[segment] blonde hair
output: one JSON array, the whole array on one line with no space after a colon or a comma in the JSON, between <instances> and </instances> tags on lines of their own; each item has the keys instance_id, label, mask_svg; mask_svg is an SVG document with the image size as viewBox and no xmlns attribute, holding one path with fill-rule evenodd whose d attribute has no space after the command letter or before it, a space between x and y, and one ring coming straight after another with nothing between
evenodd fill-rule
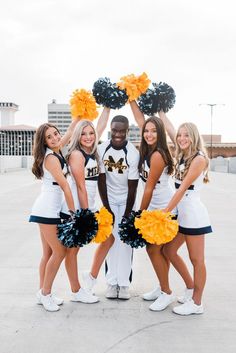
<instances>
[{"instance_id":1,"label":"blonde hair","mask_svg":"<svg viewBox=\"0 0 236 353\"><path fill-rule=\"evenodd\" d=\"M178 135L181 128L185 128L187 130L189 138L191 142L189 149L188 157L185 160L185 169L183 175L181 175L182 180L186 175L189 169L191 163L198 153L200 151L205 158L207 162L207 166L205 170L204 171L204 177L203 181L206 183L209 182L208 172L209 166L209 160L206 149L205 149L203 140L200 134L199 133L197 126L193 123L189 122L187 122L180 125L177 131L175 139L176 145L176 157L177 163L176 167L178 166L183 156L183 152L179 146L177 142Z\"/></svg>"},{"instance_id":2,"label":"blonde hair","mask_svg":"<svg viewBox=\"0 0 236 353\"><path fill-rule=\"evenodd\" d=\"M97 133L92 122L88 120L81 120L76 126L73 132L68 148L67 161L74 150L82 150L85 152L83 148L80 143L81 138L83 130L85 127L90 126L94 131L95 135L95 139L94 143L92 147L91 154L96 154L96 151L98 142L98 138Z\"/></svg>"}]
</instances>

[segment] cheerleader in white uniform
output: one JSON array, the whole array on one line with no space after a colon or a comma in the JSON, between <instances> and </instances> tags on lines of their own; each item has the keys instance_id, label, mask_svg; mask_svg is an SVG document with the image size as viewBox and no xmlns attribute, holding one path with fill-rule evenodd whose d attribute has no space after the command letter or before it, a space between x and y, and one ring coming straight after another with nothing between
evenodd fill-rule
<instances>
[{"instance_id":1,"label":"cheerleader in white uniform","mask_svg":"<svg viewBox=\"0 0 236 353\"><path fill-rule=\"evenodd\" d=\"M73 121L64 137L61 136L56 126L48 123L41 125L36 132L33 151L34 159L32 170L37 179L42 179L42 188L39 196L34 203L29 221L38 223L39 225L43 251L43 255L41 260L39 269L40 277L40 289L37 295L37 300L39 304L43 304L44 308L49 311L55 311L59 310L59 306L64 301L56 297L51 294L51 290L53 282L60 265L66 254L66 248L61 245L57 238L57 224L60 223L60 216L59 216L63 194L67 200L68 208L73 211L75 211L73 199L70 188L65 175L67 171L66 164L60 150L68 141L74 127L77 122Z\"/></svg>"},{"instance_id":2,"label":"cheerleader in white uniform","mask_svg":"<svg viewBox=\"0 0 236 353\"><path fill-rule=\"evenodd\" d=\"M167 145L166 134L163 122L157 117L150 117L146 121L136 102L132 100L131 107L135 118L141 130L140 161L141 176L144 186L144 192L140 208L142 210L146 209L150 210L159 209L165 209L174 193L174 190L170 183L170 179L174 169L173 161ZM154 311L160 311L164 309L175 300L175 298L170 288L168 275L169 271L169 262L163 253L164 245L147 244L146 249L160 284L159 286L150 292L143 294L143 299L148 300L156 300L149 308ZM175 208L171 213L176 215L177 211Z\"/></svg>"},{"instance_id":3,"label":"cheerleader in white uniform","mask_svg":"<svg viewBox=\"0 0 236 353\"><path fill-rule=\"evenodd\" d=\"M165 252L171 262L180 274L185 282L187 288L184 296L178 299L183 304L173 308L174 313L181 315L199 314L203 313L202 296L206 280L206 269L204 259L204 235L213 231L212 230L207 210L201 201L199 192L203 185L209 181L207 173L209 161L197 128L193 123L185 123L180 126L175 137L175 130L165 113L161 112L160 115L172 140L176 142L176 156L177 160L175 185L176 191L165 210L170 211L177 206L178 212L179 232L176 238L170 243L165 246ZM193 266L193 281L182 259L178 256L177 252L179 248L186 241L190 259Z\"/></svg>"},{"instance_id":4,"label":"cheerleader in white uniform","mask_svg":"<svg viewBox=\"0 0 236 353\"><path fill-rule=\"evenodd\" d=\"M118 115L113 118L111 124L111 140L105 142L98 146L98 151L100 159L100 171L98 185L101 198L104 205L114 216L114 224L113 233L115 241L108 254L107 261L107 270L106 277L108 286L106 294L106 298L113 299L117 298L122 299L129 299L130 295L129 290L132 260L132 248L121 241L118 232L118 225L121 221L123 216L128 216L134 206L139 176L138 169L139 154L134 145L127 140L127 136L129 125L127 117Z\"/></svg>"},{"instance_id":5,"label":"cheerleader in white uniform","mask_svg":"<svg viewBox=\"0 0 236 353\"><path fill-rule=\"evenodd\" d=\"M96 151L98 139L100 137L106 126L110 110L109 108L104 108L103 112L97 124L97 128L96 131L91 121L83 120L80 121L75 129L69 146L67 158L71 175L70 184L76 209L82 208L84 209L88 208L93 211L97 210L95 201L97 189L97 184L99 172L97 151ZM112 233L109 238L98 246L95 254L91 271L85 272L84 277L86 289L91 290L95 283L101 266L108 252L114 241ZM79 301L80 295L78 291L80 287L78 276L77 255L80 248L72 248L67 250L70 254L65 261L66 268L70 283L72 292L72 301ZM65 214L68 208L65 201L62 207L62 211L61 215L65 218ZM98 297L92 296L94 298L98 301Z\"/></svg>"}]
</instances>

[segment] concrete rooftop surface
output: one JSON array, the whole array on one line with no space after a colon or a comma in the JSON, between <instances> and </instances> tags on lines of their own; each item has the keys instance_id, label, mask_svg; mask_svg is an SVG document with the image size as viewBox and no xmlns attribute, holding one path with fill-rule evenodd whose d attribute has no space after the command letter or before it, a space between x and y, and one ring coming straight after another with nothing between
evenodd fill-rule
<instances>
[{"instance_id":1,"label":"concrete rooftop surface","mask_svg":"<svg viewBox=\"0 0 236 353\"><path fill-rule=\"evenodd\" d=\"M66 301L59 312L54 313L46 312L40 305L36 305L35 294L38 289L38 266L41 254L41 246L37 224L28 223L28 217L33 203L40 190L40 181L35 181L30 171L22 170L0 175L0 213L1 217L0 230L0 304L0 353L155 353L236 353L236 347L236 179L236 174L210 173L211 180L202 193L202 198L209 211L214 232L206 236L206 251L207 281L203 300L205 311L203 315L183 317L173 314L171 309L175 304L161 312L152 312L148 309L150 302L142 301L141 294L154 288L157 281L145 249L134 250L133 273L133 281L131 287L131 299L127 301L105 299L104 295L106 287L103 267L99 275L95 293L100 297L100 302L93 305L69 302L70 290L64 266L62 265L56 278L53 290ZM90 268L96 245L88 245L79 251L79 273ZM173 292L177 295L183 294L184 284L179 275L171 268L170 281ZM180 251L190 266L185 246Z\"/></svg>"}]
</instances>

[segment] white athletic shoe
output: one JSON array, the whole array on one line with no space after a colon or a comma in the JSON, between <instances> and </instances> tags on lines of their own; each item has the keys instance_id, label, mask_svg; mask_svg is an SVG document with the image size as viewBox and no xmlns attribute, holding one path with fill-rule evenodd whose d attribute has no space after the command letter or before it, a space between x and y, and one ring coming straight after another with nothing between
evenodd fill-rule
<instances>
[{"instance_id":1,"label":"white athletic shoe","mask_svg":"<svg viewBox=\"0 0 236 353\"><path fill-rule=\"evenodd\" d=\"M164 292L161 292L160 296L156 299L154 303L149 306L149 309L153 311L161 311L163 310L169 305L173 302L175 301L175 296L172 294L168 294Z\"/></svg>"},{"instance_id":2,"label":"white athletic shoe","mask_svg":"<svg viewBox=\"0 0 236 353\"><path fill-rule=\"evenodd\" d=\"M177 297L177 301L182 304L191 299L192 299L193 291L193 289L190 289L186 288L184 294L181 296Z\"/></svg>"},{"instance_id":3,"label":"white athletic shoe","mask_svg":"<svg viewBox=\"0 0 236 353\"><path fill-rule=\"evenodd\" d=\"M84 271L82 274L84 284L84 288L87 290L92 291L97 281L94 277L92 277L91 273L88 271Z\"/></svg>"},{"instance_id":4,"label":"white athletic shoe","mask_svg":"<svg viewBox=\"0 0 236 353\"><path fill-rule=\"evenodd\" d=\"M118 286L116 285L108 285L106 293L106 298L110 299L114 299L118 298Z\"/></svg>"},{"instance_id":5,"label":"white athletic shoe","mask_svg":"<svg viewBox=\"0 0 236 353\"><path fill-rule=\"evenodd\" d=\"M53 294L50 295L53 297L54 301L57 305L62 305L64 301L63 299L57 297ZM36 294L37 304L42 305L42 301L41 298L42 294L42 290L40 289Z\"/></svg>"},{"instance_id":6,"label":"white athletic shoe","mask_svg":"<svg viewBox=\"0 0 236 353\"><path fill-rule=\"evenodd\" d=\"M84 303L89 304L95 303L99 301L99 298L94 295L89 291L86 290L82 288L80 288L78 292L71 292L71 301L76 302L80 302Z\"/></svg>"},{"instance_id":7,"label":"white athletic shoe","mask_svg":"<svg viewBox=\"0 0 236 353\"><path fill-rule=\"evenodd\" d=\"M51 294L45 295L41 294L41 302L43 306L45 309L46 310L50 312L54 312L60 310L60 307L56 304L52 295Z\"/></svg>"},{"instance_id":8,"label":"white athletic shoe","mask_svg":"<svg viewBox=\"0 0 236 353\"><path fill-rule=\"evenodd\" d=\"M177 306L173 308L173 312L179 315L184 315L199 314L203 314L204 311L202 303L201 305L196 305L192 299L189 300L184 303L184 304Z\"/></svg>"},{"instance_id":9,"label":"white athletic shoe","mask_svg":"<svg viewBox=\"0 0 236 353\"><path fill-rule=\"evenodd\" d=\"M155 289L149 292L143 294L142 297L143 299L147 301L151 301L155 300L161 295L161 291L160 287L156 287Z\"/></svg>"},{"instance_id":10,"label":"white athletic shoe","mask_svg":"<svg viewBox=\"0 0 236 353\"><path fill-rule=\"evenodd\" d=\"M127 300L131 298L131 296L129 292L129 287L127 286L120 286L118 292L118 299Z\"/></svg>"}]
</instances>

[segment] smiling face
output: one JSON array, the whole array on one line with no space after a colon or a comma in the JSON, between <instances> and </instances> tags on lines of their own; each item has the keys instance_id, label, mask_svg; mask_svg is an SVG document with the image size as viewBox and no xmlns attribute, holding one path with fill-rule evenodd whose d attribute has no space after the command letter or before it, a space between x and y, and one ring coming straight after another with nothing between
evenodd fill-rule
<instances>
[{"instance_id":1,"label":"smiling face","mask_svg":"<svg viewBox=\"0 0 236 353\"><path fill-rule=\"evenodd\" d=\"M185 153L187 153L190 147L192 142L189 135L188 131L185 127L181 127L178 131L176 139L176 141L180 149Z\"/></svg>"},{"instance_id":2,"label":"smiling face","mask_svg":"<svg viewBox=\"0 0 236 353\"><path fill-rule=\"evenodd\" d=\"M89 126L84 127L81 134L80 143L81 147L87 152L89 153L92 149L94 145L96 138L95 132L93 128L92 127L88 125Z\"/></svg>"},{"instance_id":3,"label":"smiling face","mask_svg":"<svg viewBox=\"0 0 236 353\"><path fill-rule=\"evenodd\" d=\"M128 127L126 123L120 122L113 122L111 125L111 140L114 147L118 147L118 148L123 146L126 140L128 131Z\"/></svg>"},{"instance_id":4,"label":"smiling face","mask_svg":"<svg viewBox=\"0 0 236 353\"><path fill-rule=\"evenodd\" d=\"M155 124L151 122L148 122L145 127L143 133L143 137L146 142L149 146L156 144L158 136L157 135L157 130Z\"/></svg>"},{"instance_id":5,"label":"smiling face","mask_svg":"<svg viewBox=\"0 0 236 353\"><path fill-rule=\"evenodd\" d=\"M61 136L58 130L54 127L50 127L46 130L45 135L45 144L46 144L48 148L53 149L51 150L55 151L59 150L60 146L61 138Z\"/></svg>"}]
</instances>

